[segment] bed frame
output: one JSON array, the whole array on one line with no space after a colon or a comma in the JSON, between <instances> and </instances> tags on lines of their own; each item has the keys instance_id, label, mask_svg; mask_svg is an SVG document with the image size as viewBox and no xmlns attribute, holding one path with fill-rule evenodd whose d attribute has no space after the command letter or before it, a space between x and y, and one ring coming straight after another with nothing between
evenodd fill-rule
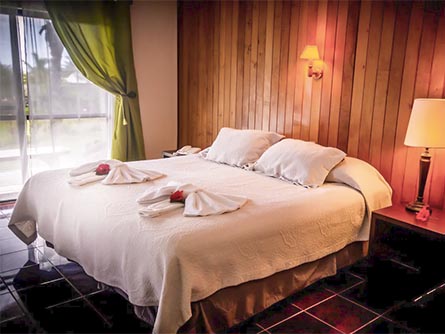
<instances>
[{"instance_id":1,"label":"bed frame","mask_svg":"<svg viewBox=\"0 0 445 334\"><path fill-rule=\"evenodd\" d=\"M354 242L339 251L312 262L306 263L291 269L279 272L265 278L247 282L239 285L222 289L202 300L192 303L192 317L179 329L179 333L220 333L234 326L263 311L272 305L290 296L321 279L335 274L340 269L350 265L367 255L368 247L368 242ZM135 311L139 318L153 325L156 315L157 307L143 307L135 306Z\"/></svg>"}]
</instances>

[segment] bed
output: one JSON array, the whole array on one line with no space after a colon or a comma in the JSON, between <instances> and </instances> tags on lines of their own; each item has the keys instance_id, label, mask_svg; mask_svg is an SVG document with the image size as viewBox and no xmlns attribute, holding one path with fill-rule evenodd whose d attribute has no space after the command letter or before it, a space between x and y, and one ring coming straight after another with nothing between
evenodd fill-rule
<instances>
[{"instance_id":1,"label":"bed","mask_svg":"<svg viewBox=\"0 0 445 334\"><path fill-rule=\"evenodd\" d=\"M302 186L262 173L212 161L196 154L166 159L141 161L128 163L132 167L157 171L166 175L162 178L138 184L106 185L98 182L75 188L67 182L68 169L44 172L31 177L25 185L17 201L9 226L23 242L30 243L36 238L36 233L53 245L57 253L79 263L87 273L99 281L122 292L135 307L136 312L141 318L154 323L154 333L191 332L216 332L224 330L321 278L335 274L338 268L352 263L365 254L365 248L369 235L370 211L391 204L391 190L378 172L369 165L357 159L348 158L331 170L323 185L314 188ZM157 189L171 181L193 184L210 192L231 194L246 197L248 202L237 211L207 217L184 217L181 208L150 219L139 215L136 199L147 189Z\"/></svg>"}]
</instances>

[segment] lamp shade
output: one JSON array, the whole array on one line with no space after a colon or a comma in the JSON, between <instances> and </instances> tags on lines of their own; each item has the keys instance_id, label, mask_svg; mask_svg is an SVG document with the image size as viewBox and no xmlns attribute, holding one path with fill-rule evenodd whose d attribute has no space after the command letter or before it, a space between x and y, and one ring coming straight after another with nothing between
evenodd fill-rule
<instances>
[{"instance_id":1,"label":"lamp shade","mask_svg":"<svg viewBox=\"0 0 445 334\"><path fill-rule=\"evenodd\" d=\"M320 59L318 49L316 45L307 45L304 49L300 57L301 59L316 60Z\"/></svg>"},{"instance_id":2,"label":"lamp shade","mask_svg":"<svg viewBox=\"0 0 445 334\"><path fill-rule=\"evenodd\" d=\"M407 146L431 148L445 148L445 99L415 99L412 110L404 143Z\"/></svg>"}]
</instances>

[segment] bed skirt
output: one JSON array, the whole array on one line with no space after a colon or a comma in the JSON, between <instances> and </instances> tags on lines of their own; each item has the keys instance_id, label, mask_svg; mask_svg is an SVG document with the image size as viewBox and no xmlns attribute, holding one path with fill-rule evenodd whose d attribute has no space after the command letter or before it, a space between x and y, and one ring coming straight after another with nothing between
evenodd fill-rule
<instances>
[{"instance_id":1,"label":"bed skirt","mask_svg":"<svg viewBox=\"0 0 445 334\"><path fill-rule=\"evenodd\" d=\"M192 317L180 328L179 332L186 333L216 333L223 332L233 326L242 322L266 309L272 305L288 297L321 279L336 274L337 270L352 264L367 255L368 242L354 242L339 251L312 262L306 263L294 268L277 273L266 278L247 282L239 285L222 289L202 300L192 303ZM140 318L153 325L156 314L157 307L143 307L135 306L135 312Z\"/></svg>"}]
</instances>

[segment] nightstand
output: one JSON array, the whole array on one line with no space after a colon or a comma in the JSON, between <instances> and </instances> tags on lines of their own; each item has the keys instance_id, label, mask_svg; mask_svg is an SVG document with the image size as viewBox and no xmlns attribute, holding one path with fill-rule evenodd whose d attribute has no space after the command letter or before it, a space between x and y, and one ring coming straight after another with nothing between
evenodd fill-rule
<instances>
[{"instance_id":1,"label":"nightstand","mask_svg":"<svg viewBox=\"0 0 445 334\"><path fill-rule=\"evenodd\" d=\"M428 284L445 280L445 266L443 265L445 254L445 212L434 208L432 214L427 222L423 222L415 220L415 213L406 211L404 206L400 204L395 204L393 206L374 211L372 215L369 255L372 261L390 261L409 270L418 274L422 281L428 281Z\"/></svg>"},{"instance_id":2,"label":"nightstand","mask_svg":"<svg viewBox=\"0 0 445 334\"><path fill-rule=\"evenodd\" d=\"M166 150L162 152L162 158L169 158L174 156L174 153L178 150Z\"/></svg>"},{"instance_id":3,"label":"nightstand","mask_svg":"<svg viewBox=\"0 0 445 334\"><path fill-rule=\"evenodd\" d=\"M372 217L369 256L370 271L375 275L368 275L368 287L373 285L372 279L385 286L386 297L396 307L386 316L420 333L444 333L443 312L443 306L445 302L445 268L444 264L445 250L445 212L434 208L432 214L427 222L423 222L415 220L415 213L406 211L403 205L397 204L390 207L374 211ZM374 289L367 289L376 294L381 293L382 288L374 285Z\"/></svg>"}]
</instances>

